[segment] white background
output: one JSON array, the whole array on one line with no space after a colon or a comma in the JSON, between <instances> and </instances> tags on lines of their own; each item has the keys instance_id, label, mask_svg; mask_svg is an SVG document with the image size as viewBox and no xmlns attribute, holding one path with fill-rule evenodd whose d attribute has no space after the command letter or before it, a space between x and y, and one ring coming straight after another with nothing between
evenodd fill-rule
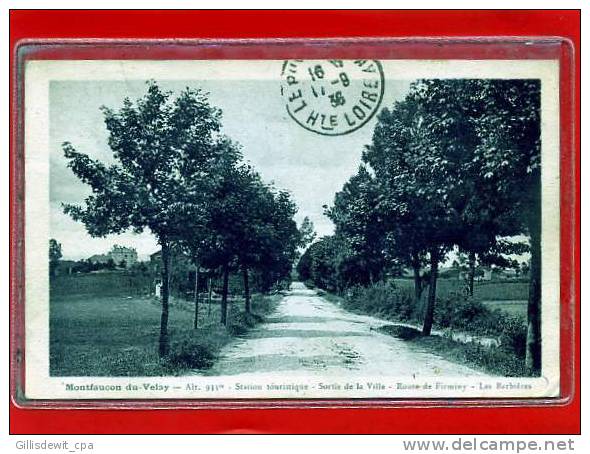
<instances>
[{"instance_id":1,"label":"white background","mask_svg":"<svg viewBox=\"0 0 590 454\"><path fill-rule=\"evenodd\" d=\"M0 4L0 60L2 67L0 74L3 95L0 107L0 134L3 146L0 155L0 209L3 215L0 249L0 285L5 309L1 311L2 343L0 364L4 365L0 381L0 389L4 391L4 404L0 406L0 444L3 452L32 452L16 449L16 441L28 439L38 441L45 439L94 442L94 450L89 452L113 453L124 452L161 453L163 449L170 453L195 453L211 448L218 452L246 452L287 454L304 451L321 452L331 448L340 454L364 452L380 452L395 453L403 451L402 441L419 437L393 436L363 437L359 436L333 437L292 436L282 437L235 436L231 437L191 436L150 436L50 437L8 436L8 346L7 339L8 325L9 275L8 271L9 255L8 249L9 173L8 143L9 139L9 106L8 102L9 82L9 8L16 8L108 8L200 8L204 7L225 8L249 7L254 8L277 8L279 2L263 1L242 2L218 0L214 2L204 2L173 0L152 2L145 0L116 0L86 1L56 0L50 1L6 0ZM320 2L312 0L299 0L296 4L292 2L285 6L303 8L333 7L344 8L463 8L468 7L489 8L527 8L548 9L582 8L582 30L590 30L587 1L582 0L538 1L516 0L502 0L466 2L460 0L400 1L358 1ZM582 295L587 295L589 278L585 256L588 251L587 241L582 238ZM575 438L575 452L590 452L590 435L586 434L580 437L551 437L555 440ZM582 77L582 118L587 122L589 97L587 91L588 77ZM582 392L582 409L583 433L589 429L588 425L589 391ZM582 183L581 194L588 194L589 186L587 162L582 158ZM588 68L589 32L582 39L582 68ZM586 155L589 139L589 128L582 128L582 156ZM588 197L582 199L582 225L588 225ZM588 360L582 366L582 383L587 382L588 366ZM588 326L590 310L586 309L582 315L582 326ZM590 335L588 329L582 331L582 345L588 345ZM457 437L435 437L450 440ZM530 439L541 440L549 437L537 437ZM526 437L496 437L522 439Z\"/></svg>"}]
</instances>

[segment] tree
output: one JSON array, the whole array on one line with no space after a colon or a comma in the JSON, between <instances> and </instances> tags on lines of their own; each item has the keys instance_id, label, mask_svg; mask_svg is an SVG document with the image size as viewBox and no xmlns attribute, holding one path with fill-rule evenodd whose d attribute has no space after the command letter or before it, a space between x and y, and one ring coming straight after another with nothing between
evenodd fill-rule
<instances>
[{"instance_id":1,"label":"tree","mask_svg":"<svg viewBox=\"0 0 590 454\"><path fill-rule=\"evenodd\" d=\"M274 191L274 208L272 212L271 221L275 246L266 250L271 253L267 256L266 265L261 268L267 274L272 275L275 285L280 285L284 283L290 284L291 276L293 265L299 255L299 250L305 247L315 236L313 232L313 224L309 222L303 224L302 229L298 228L294 218L297 212L297 207L295 203L288 192L283 190Z\"/></svg>"},{"instance_id":2,"label":"tree","mask_svg":"<svg viewBox=\"0 0 590 454\"><path fill-rule=\"evenodd\" d=\"M243 224L245 228L241 233L240 248L237 255L243 273L246 304L246 312L250 312L249 297L249 271L253 270L258 274L260 289L265 290L280 286L284 283L290 281L293 264L298 256L298 249L303 248L313 235L313 225L308 220L302 224L302 229L298 229L294 217L297 211L297 207L287 192L277 190L271 185L263 185L258 179L254 179L251 186L249 200L244 206L248 207L243 213L248 216L248 221Z\"/></svg>"},{"instance_id":3,"label":"tree","mask_svg":"<svg viewBox=\"0 0 590 454\"><path fill-rule=\"evenodd\" d=\"M222 290L220 310L220 320L223 325L228 325L228 309L229 275L231 271L236 270L238 265L237 256L246 220L242 208L243 204L247 203L247 194L245 190L250 174L250 167L239 162L242 156L239 145L226 139L220 143L220 149L225 150L215 168L216 181L213 187L208 208L208 220L205 229L207 233L204 237L201 249L201 263L210 269L219 269L222 276Z\"/></svg>"},{"instance_id":4,"label":"tree","mask_svg":"<svg viewBox=\"0 0 590 454\"><path fill-rule=\"evenodd\" d=\"M325 213L334 223L336 227L336 234L346 241L349 253L341 262L341 272L344 286L350 286L355 284L366 285L370 284L381 278L386 266L384 251L385 247L385 228L381 214L378 209L379 197L379 189L374 180L365 166L361 166L358 170L335 196L334 205L330 208L325 207Z\"/></svg>"},{"instance_id":5,"label":"tree","mask_svg":"<svg viewBox=\"0 0 590 454\"><path fill-rule=\"evenodd\" d=\"M308 218L310 217L305 216L299 228L299 235L300 239L299 248L304 248L308 245L312 243L315 239L317 235L315 231L313 222Z\"/></svg>"},{"instance_id":6,"label":"tree","mask_svg":"<svg viewBox=\"0 0 590 454\"><path fill-rule=\"evenodd\" d=\"M234 222L236 242L236 256L242 274L244 291L245 313L251 313L250 276L250 270L254 268L263 268L270 260L270 256L275 249L282 245L276 243L276 237L272 217L277 215L275 211L275 200L272 188L262 183L260 176L249 168L242 169L242 170L240 185L237 189L240 193L241 209Z\"/></svg>"},{"instance_id":7,"label":"tree","mask_svg":"<svg viewBox=\"0 0 590 454\"><path fill-rule=\"evenodd\" d=\"M484 96L488 104L488 109L478 124L478 130L481 142L477 148L474 158L478 165L480 179L489 181L498 199L503 201L513 221L520 223L523 232L529 234L531 256L528 313L526 364L534 373L539 374L541 370L541 183L541 141L540 82L536 80L481 81L480 96Z\"/></svg>"},{"instance_id":8,"label":"tree","mask_svg":"<svg viewBox=\"0 0 590 454\"><path fill-rule=\"evenodd\" d=\"M458 245L472 254L472 260L476 253L484 261L502 260L502 254L522 252L529 247L525 244L508 244L500 239L504 236L524 233L530 236L531 268L528 314L527 366L536 373L541 369L540 312L540 222L541 216L540 165L540 85L538 80L477 80L420 81L425 93L424 104L439 108L438 119L430 127L445 139L448 156L458 156L463 170L457 207L463 232L459 237Z\"/></svg>"},{"instance_id":9,"label":"tree","mask_svg":"<svg viewBox=\"0 0 590 454\"><path fill-rule=\"evenodd\" d=\"M193 297L195 309L193 326L198 329L199 305L199 277L201 266L210 264L218 246L218 239L214 217L218 213L213 209L223 187L232 183L225 180L233 178L232 171L238 164L242 156L239 146L226 137L222 136L218 138L212 146L214 151L213 155L215 159L208 163L210 167L206 171L207 176L198 180L192 192L186 194L188 203L185 208L186 220L182 227L178 242L181 251L189 257L193 264L195 271L195 275ZM227 305L222 305L225 309L222 319L226 318ZM227 301L227 294L223 301ZM213 267L219 266L216 262Z\"/></svg>"},{"instance_id":10,"label":"tree","mask_svg":"<svg viewBox=\"0 0 590 454\"><path fill-rule=\"evenodd\" d=\"M262 278L262 289L267 290L276 283L289 277L299 247L303 246L310 234L308 221L305 227L305 231L300 233L293 218L297 209L289 194L263 182L260 176L250 165L239 162L241 154L239 145L228 142L224 144L236 159L226 159L216 171L218 177L209 206L209 222L206 229L209 233L203 253L203 261L209 268L220 268L223 276L221 311L221 322L227 325L228 319L227 292L228 288L227 284L230 271L240 271L243 277L245 306L246 312L250 312L250 274L252 270L258 271Z\"/></svg>"},{"instance_id":11,"label":"tree","mask_svg":"<svg viewBox=\"0 0 590 454\"><path fill-rule=\"evenodd\" d=\"M410 93L404 101L396 103L391 111L385 108L379 116L372 143L367 147L363 155L363 161L374 170L377 183L381 189L379 207L389 228L388 236L391 255L414 268L416 301L422 290L420 268L425 257L428 257L430 268L427 302L424 315L423 334L429 335L432 327L438 270L438 264L456 241L457 212L452 202L452 194L457 190L453 163L446 159L444 147L437 141L438 137L432 124L435 120L434 114L422 108L422 99L425 94L423 85L414 84Z\"/></svg>"},{"instance_id":12,"label":"tree","mask_svg":"<svg viewBox=\"0 0 590 454\"><path fill-rule=\"evenodd\" d=\"M428 233L425 229L424 219L416 205L419 195L410 192L412 182L414 178L414 171L411 156L417 142L424 134L423 120L418 114L418 104L410 99L394 104L392 109L385 109L380 113L371 144L367 146L363 154L363 161L375 172L375 181L379 189L379 203L377 207L387 227L385 234L386 253L390 261L412 268L414 275L414 289L415 303L418 304L424 287L422 271L428 250Z\"/></svg>"},{"instance_id":13,"label":"tree","mask_svg":"<svg viewBox=\"0 0 590 454\"><path fill-rule=\"evenodd\" d=\"M504 247L497 241L503 236L527 232L531 237L531 285L529 301L529 353L527 361L532 369L540 368L540 260L540 179L539 164L540 154L539 87L537 81L517 80L478 80L422 80L412 84L408 97L380 115L372 143L365 152L364 159L375 171L376 179L383 187L381 204L393 228L391 234L393 246L398 245L397 256L408 257L406 245L421 253L428 253L431 264L429 294L423 332L428 334L435 294L437 260L449 247L458 246L470 256L470 274L473 275L477 255L484 261L494 256Z\"/></svg>"},{"instance_id":14,"label":"tree","mask_svg":"<svg viewBox=\"0 0 590 454\"><path fill-rule=\"evenodd\" d=\"M316 237L317 236L312 222L306 215L299 229L301 241L299 247L301 252L299 256L295 270L299 280L304 282L311 281L311 255L306 252L310 249L305 249L308 245L312 244Z\"/></svg>"},{"instance_id":15,"label":"tree","mask_svg":"<svg viewBox=\"0 0 590 454\"><path fill-rule=\"evenodd\" d=\"M59 261L62 257L62 248L61 244L54 239L49 239L49 266L50 276L54 276L56 272Z\"/></svg>"},{"instance_id":16,"label":"tree","mask_svg":"<svg viewBox=\"0 0 590 454\"><path fill-rule=\"evenodd\" d=\"M479 257L484 264L494 258L500 260L499 250L506 249L506 244L499 244L500 238L521 233L522 227L515 216L513 197L509 197L502 191L498 191L497 182L488 169L482 173L483 161L479 153L483 143L483 138L489 135L482 127L490 116L496 115L494 110L497 106L490 108L489 89L491 85L507 85L504 81L472 80L460 79L456 80L423 80L414 85L411 95L419 103L421 115L425 118L435 148L441 152L441 156L447 165L449 191L440 194L447 197L452 208L457 214L455 241L460 250L466 253L468 258L468 292L473 295L473 285L476 262Z\"/></svg>"},{"instance_id":17,"label":"tree","mask_svg":"<svg viewBox=\"0 0 590 454\"><path fill-rule=\"evenodd\" d=\"M523 261L521 264L521 273L523 277L528 277L529 271L529 265L527 262Z\"/></svg>"},{"instance_id":18,"label":"tree","mask_svg":"<svg viewBox=\"0 0 590 454\"><path fill-rule=\"evenodd\" d=\"M340 236L332 235L323 237L311 244L300 259L297 268L300 279L307 282L311 281L317 287L330 291L341 292L345 286L345 279L343 278L342 265L351 252L347 250L346 241Z\"/></svg>"},{"instance_id":19,"label":"tree","mask_svg":"<svg viewBox=\"0 0 590 454\"><path fill-rule=\"evenodd\" d=\"M310 252L311 246L302 254L297 263L296 270L298 275L298 279L303 282L308 282L312 280L312 274L311 270L312 264L312 253Z\"/></svg>"},{"instance_id":20,"label":"tree","mask_svg":"<svg viewBox=\"0 0 590 454\"><path fill-rule=\"evenodd\" d=\"M182 235L184 224L192 212L195 199L194 193L199 192L203 180L208 178L218 156L214 146L215 134L220 128L221 112L209 104L203 91L186 88L173 100L170 92L163 92L153 80L148 85L147 94L135 102L125 99L119 112L103 106L104 119L109 136L108 142L113 154L114 164L107 165L75 150L69 142L63 144L64 155L69 161L68 166L81 181L92 187L92 194L87 197L83 206L64 204L64 211L74 219L84 223L89 234L98 237L131 229L137 233L147 229L155 235L162 249L162 308L160 328L159 353L161 357L167 356L169 348L168 331L170 247Z\"/></svg>"}]
</instances>

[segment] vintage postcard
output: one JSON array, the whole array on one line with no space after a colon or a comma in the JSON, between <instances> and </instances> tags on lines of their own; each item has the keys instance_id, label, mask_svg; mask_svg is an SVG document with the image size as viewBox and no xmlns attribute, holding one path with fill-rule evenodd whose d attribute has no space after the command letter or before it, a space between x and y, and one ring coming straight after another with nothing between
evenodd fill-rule
<instances>
[{"instance_id":1,"label":"vintage postcard","mask_svg":"<svg viewBox=\"0 0 590 454\"><path fill-rule=\"evenodd\" d=\"M279 60L87 61L26 61L24 74L25 172L25 399L342 399L523 398L560 396L559 189L559 68L557 60Z\"/></svg>"}]
</instances>

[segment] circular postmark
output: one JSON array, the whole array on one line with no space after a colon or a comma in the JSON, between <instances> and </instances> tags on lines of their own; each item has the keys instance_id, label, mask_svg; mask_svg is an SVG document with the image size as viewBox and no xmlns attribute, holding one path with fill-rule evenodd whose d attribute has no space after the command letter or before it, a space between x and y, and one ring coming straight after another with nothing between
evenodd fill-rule
<instances>
[{"instance_id":1,"label":"circular postmark","mask_svg":"<svg viewBox=\"0 0 590 454\"><path fill-rule=\"evenodd\" d=\"M323 135L333 136L348 134L360 128L370 120L376 112L382 100L384 91L384 77L381 63L376 60L284 60L281 73L281 93L285 101L288 114L296 122L305 129Z\"/></svg>"}]
</instances>

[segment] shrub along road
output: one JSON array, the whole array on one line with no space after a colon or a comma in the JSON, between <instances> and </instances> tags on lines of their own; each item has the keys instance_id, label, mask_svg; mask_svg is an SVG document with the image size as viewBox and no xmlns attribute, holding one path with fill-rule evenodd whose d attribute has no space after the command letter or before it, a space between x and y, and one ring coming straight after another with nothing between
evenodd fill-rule
<instances>
[{"instance_id":1,"label":"shrub along road","mask_svg":"<svg viewBox=\"0 0 590 454\"><path fill-rule=\"evenodd\" d=\"M318 295L316 291L308 289L301 283L293 283L290 291L266 321L244 336L229 343L222 349L219 359L211 369L195 373L209 375L231 375L246 378L277 374L301 375L368 376L484 376L484 374L468 367L454 363L400 339L380 333L378 329L391 323L373 317L353 314L342 309Z\"/></svg>"}]
</instances>

